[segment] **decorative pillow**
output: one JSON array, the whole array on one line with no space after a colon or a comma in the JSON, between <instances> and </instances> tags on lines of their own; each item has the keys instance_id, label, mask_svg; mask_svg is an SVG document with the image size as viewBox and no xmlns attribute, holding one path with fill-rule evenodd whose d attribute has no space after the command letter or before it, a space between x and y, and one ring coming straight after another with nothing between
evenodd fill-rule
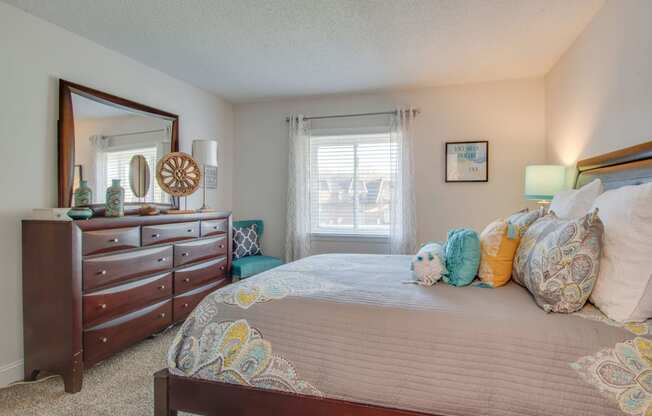
<instances>
[{"instance_id":1,"label":"decorative pillow","mask_svg":"<svg viewBox=\"0 0 652 416\"><path fill-rule=\"evenodd\" d=\"M652 317L652 182L641 185L624 187L607 191L597 198L594 205L598 209L605 228L605 234L603 244L603 253L600 264L600 275L590 299L608 317L617 321L643 321Z\"/></svg>"},{"instance_id":2,"label":"decorative pillow","mask_svg":"<svg viewBox=\"0 0 652 416\"><path fill-rule=\"evenodd\" d=\"M417 281L420 285L429 286L433 285L442 278L442 275L446 273L445 260L442 244L437 243L428 243L419 250L411 263L411 268L416 275Z\"/></svg>"},{"instance_id":3,"label":"decorative pillow","mask_svg":"<svg viewBox=\"0 0 652 416\"><path fill-rule=\"evenodd\" d=\"M562 191L555 195L550 206L550 210L555 212L558 218L563 219L572 219L579 218L587 214L591 209L596 198L603 193L603 186L600 179L596 179L591 182L578 189Z\"/></svg>"},{"instance_id":4,"label":"decorative pillow","mask_svg":"<svg viewBox=\"0 0 652 416\"><path fill-rule=\"evenodd\" d=\"M456 229L448 231L448 240L444 248L446 264L448 274L443 277L443 281L455 286L465 286L470 284L474 279L477 274L480 261L480 241L476 232L469 229Z\"/></svg>"},{"instance_id":5,"label":"decorative pillow","mask_svg":"<svg viewBox=\"0 0 652 416\"><path fill-rule=\"evenodd\" d=\"M478 275L481 281L487 285L493 287L497 287L505 285L511 277L514 257L520 241L520 231L517 226L502 219L498 219L488 225L480 235L481 257Z\"/></svg>"},{"instance_id":6,"label":"decorative pillow","mask_svg":"<svg viewBox=\"0 0 652 416\"><path fill-rule=\"evenodd\" d=\"M527 208L513 214L507 218L507 222L514 225L518 227L521 236L523 236L527 230L529 226L545 214L543 207L536 210L531 211Z\"/></svg>"},{"instance_id":7,"label":"decorative pillow","mask_svg":"<svg viewBox=\"0 0 652 416\"><path fill-rule=\"evenodd\" d=\"M603 225L596 210L579 219L571 220L561 220L552 212L532 224L522 238L514 260L514 280L528 289L534 297L537 304L547 312L572 313L582 308L592 291L599 272L600 264L601 243L603 232Z\"/></svg>"},{"instance_id":8,"label":"decorative pillow","mask_svg":"<svg viewBox=\"0 0 652 416\"><path fill-rule=\"evenodd\" d=\"M233 227L233 258L237 259L248 256L258 255L262 254L260 242L256 224L252 224L245 227Z\"/></svg>"}]
</instances>

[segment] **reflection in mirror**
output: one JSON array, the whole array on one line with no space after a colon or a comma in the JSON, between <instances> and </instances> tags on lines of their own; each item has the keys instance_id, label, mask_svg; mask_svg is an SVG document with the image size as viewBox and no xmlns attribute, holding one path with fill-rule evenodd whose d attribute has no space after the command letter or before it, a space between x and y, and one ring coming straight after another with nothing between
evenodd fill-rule
<instances>
[{"instance_id":1,"label":"reflection in mirror","mask_svg":"<svg viewBox=\"0 0 652 416\"><path fill-rule=\"evenodd\" d=\"M72 97L74 120L75 142L75 165L79 165L81 169L75 169L75 183L81 179L86 180L93 191L93 203L100 204L105 203L105 192L114 179L119 179L125 191L125 202L146 202L167 204L171 202L170 197L161 190L156 181L150 180L155 174L154 170L159 159L171 151L171 120L118 107L92 100L83 96L73 93ZM135 179L132 182L131 166L134 159L139 161ZM148 172L145 176L143 169Z\"/></svg>"},{"instance_id":2,"label":"reflection in mirror","mask_svg":"<svg viewBox=\"0 0 652 416\"><path fill-rule=\"evenodd\" d=\"M143 155L138 154L133 156L130 162L129 173L129 182L131 190L137 198L145 198L150 186L150 175L148 162Z\"/></svg>"}]
</instances>

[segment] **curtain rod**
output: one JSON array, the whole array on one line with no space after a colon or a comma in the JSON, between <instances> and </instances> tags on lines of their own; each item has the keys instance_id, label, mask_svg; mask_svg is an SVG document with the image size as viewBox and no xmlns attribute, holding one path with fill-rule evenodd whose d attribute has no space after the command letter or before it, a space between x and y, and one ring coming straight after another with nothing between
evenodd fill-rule
<instances>
[{"instance_id":1,"label":"curtain rod","mask_svg":"<svg viewBox=\"0 0 652 416\"><path fill-rule=\"evenodd\" d=\"M395 109L394 111L376 112L350 114L329 115L321 116L304 117L304 120L325 119L337 118L358 117L368 116L385 115L394 115L398 113ZM411 109L414 115L420 114L420 109ZM290 122L290 117L286 117L286 122Z\"/></svg>"},{"instance_id":2,"label":"curtain rod","mask_svg":"<svg viewBox=\"0 0 652 416\"><path fill-rule=\"evenodd\" d=\"M157 129L157 130L137 131L138 132L125 133L121 134L109 135L103 136L106 137L118 137L134 135L144 134L160 132L165 132L168 130L166 129Z\"/></svg>"}]
</instances>

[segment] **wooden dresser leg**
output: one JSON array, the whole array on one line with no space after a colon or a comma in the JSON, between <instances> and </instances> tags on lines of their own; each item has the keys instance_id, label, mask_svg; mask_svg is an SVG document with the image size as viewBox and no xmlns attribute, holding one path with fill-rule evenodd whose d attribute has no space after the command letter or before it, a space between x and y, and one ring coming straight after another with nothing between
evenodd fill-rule
<instances>
[{"instance_id":1,"label":"wooden dresser leg","mask_svg":"<svg viewBox=\"0 0 652 416\"><path fill-rule=\"evenodd\" d=\"M167 369L163 369L154 374L154 416L177 416L177 411L169 408L169 394L168 389L169 373Z\"/></svg>"},{"instance_id":2,"label":"wooden dresser leg","mask_svg":"<svg viewBox=\"0 0 652 416\"><path fill-rule=\"evenodd\" d=\"M66 393L70 393L72 394L80 392L82 388L83 375L82 372L77 372L72 370L62 374L63 378L65 390Z\"/></svg>"},{"instance_id":3,"label":"wooden dresser leg","mask_svg":"<svg viewBox=\"0 0 652 416\"><path fill-rule=\"evenodd\" d=\"M82 390L83 376L83 364L81 360L81 352L74 355L69 369L66 369L62 375L63 376L65 391L67 393L77 393Z\"/></svg>"}]
</instances>

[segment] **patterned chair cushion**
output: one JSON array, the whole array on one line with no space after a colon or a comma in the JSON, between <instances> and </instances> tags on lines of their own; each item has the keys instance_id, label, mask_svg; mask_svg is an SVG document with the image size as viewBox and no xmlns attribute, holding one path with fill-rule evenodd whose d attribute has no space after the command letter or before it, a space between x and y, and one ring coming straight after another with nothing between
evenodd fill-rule
<instances>
[{"instance_id":1,"label":"patterned chair cushion","mask_svg":"<svg viewBox=\"0 0 652 416\"><path fill-rule=\"evenodd\" d=\"M584 217L572 220L561 220L552 212L533 223L523 236L514 259L513 276L515 281L528 289L534 297L537 304L547 312L573 313L581 309L591 294L599 272L603 229L603 225L595 210Z\"/></svg>"},{"instance_id":2,"label":"patterned chair cushion","mask_svg":"<svg viewBox=\"0 0 652 416\"><path fill-rule=\"evenodd\" d=\"M256 224L252 224L245 227L233 227L233 258L237 259L248 256L261 255L262 251Z\"/></svg>"}]
</instances>

